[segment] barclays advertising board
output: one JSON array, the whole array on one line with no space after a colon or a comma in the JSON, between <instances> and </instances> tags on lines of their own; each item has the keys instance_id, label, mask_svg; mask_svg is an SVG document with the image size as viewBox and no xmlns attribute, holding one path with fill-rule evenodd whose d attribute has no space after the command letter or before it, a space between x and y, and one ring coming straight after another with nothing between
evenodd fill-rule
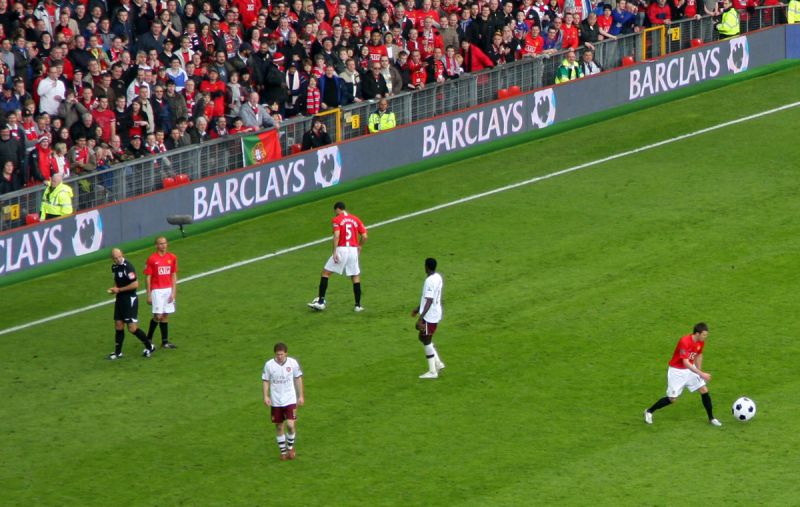
<instances>
[{"instance_id":1,"label":"barclays advertising board","mask_svg":"<svg viewBox=\"0 0 800 507\"><path fill-rule=\"evenodd\" d=\"M786 29L779 27L703 46L658 60L620 69L406 126L381 134L362 137L347 142L188 184L0 235L0 277L64 259L85 255L101 249L158 233L166 229L165 217L174 214L190 215L199 222L345 182L524 132L546 128L554 124L734 73L785 59Z\"/></svg>"}]
</instances>

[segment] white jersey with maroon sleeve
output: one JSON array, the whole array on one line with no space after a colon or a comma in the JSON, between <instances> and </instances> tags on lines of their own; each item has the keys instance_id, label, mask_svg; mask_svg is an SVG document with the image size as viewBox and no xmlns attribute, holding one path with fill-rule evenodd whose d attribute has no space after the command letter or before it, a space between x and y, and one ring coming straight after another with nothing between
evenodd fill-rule
<instances>
[{"instance_id":1,"label":"white jersey with maroon sleeve","mask_svg":"<svg viewBox=\"0 0 800 507\"><path fill-rule=\"evenodd\" d=\"M431 299L432 302L430 307L423 317L424 321L434 324L441 321L443 314L441 300L443 288L443 279L439 273L433 273L426 278L424 283L420 305L420 312L424 311L427 299Z\"/></svg>"},{"instance_id":2,"label":"white jersey with maroon sleeve","mask_svg":"<svg viewBox=\"0 0 800 507\"><path fill-rule=\"evenodd\" d=\"M273 358L266 362L264 368L262 375L262 380L270 383L269 388L271 403L273 407L285 407L297 403L297 395L294 384L294 379L302 376L303 374L299 364L294 358L288 357L284 363L280 364Z\"/></svg>"}]
</instances>

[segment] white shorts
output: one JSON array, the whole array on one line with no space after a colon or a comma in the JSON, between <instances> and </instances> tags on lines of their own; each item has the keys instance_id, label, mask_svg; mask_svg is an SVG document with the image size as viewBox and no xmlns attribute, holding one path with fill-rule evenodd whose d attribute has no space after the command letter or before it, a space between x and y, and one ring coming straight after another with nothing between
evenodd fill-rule
<instances>
[{"instance_id":1,"label":"white shorts","mask_svg":"<svg viewBox=\"0 0 800 507\"><path fill-rule=\"evenodd\" d=\"M355 276L360 274L359 259L359 254L358 247L346 246L341 246L336 248L336 251L339 261L335 263L332 255L326 263L324 269L330 272L340 274L344 274L347 276Z\"/></svg>"},{"instance_id":2,"label":"white shorts","mask_svg":"<svg viewBox=\"0 0 800 507\"><path fill-rule=\"evenodd\" d=\"M172 288L165 288L161 289L154 289L150 292L152 303L152 314L167 314L175 312L175 306L174 299L172 302L168 302L170 296L172 292Z\"/></svg>"},{"instance_id":3,"label":"white shorts","mask_svg":"<svg viewBox=\"0 0 800 507\"><path fill-rule=\"evenodd\" d=\"M684 388L688 388L690 392L694 392L706 385L705 381L697 374L688 369L682 369L676 368L669 366L667 377L668 377L667 396L671 398L676 398L680 396Z\"/></svg>"}]
</instances>

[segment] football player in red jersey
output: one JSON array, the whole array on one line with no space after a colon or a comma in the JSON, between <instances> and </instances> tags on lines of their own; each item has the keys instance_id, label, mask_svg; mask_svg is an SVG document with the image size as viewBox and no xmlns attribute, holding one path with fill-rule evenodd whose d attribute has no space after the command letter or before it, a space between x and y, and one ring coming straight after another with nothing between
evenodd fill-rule
<instances>
[{"instance_id":1,"label":"football player in red jersey","mask_svg":"<svg viewBox=\"0 0 800 507\"><path fill-rule=\"evenodd\" d=\"M679 341L669 363L668 372L668 383L666 396L660 399L643 413L646 424L652 424L652 413L675 402L686 386L691 392L700 390L701 399L710 423L715 426L722 426L721 422L713 416L712 402L706 385L711 379L711 375L702 370L702 356L704 345L708 335L708 326L701 322L694 326L693 333L682 337Z\"/></svg>"},{"instance_id":2,"label":"football player in red jersey","mask_svg":"<svg viewBox=\"0 0 800 507\"><path fill-rule=\"evenodd\" d=\"M167 251L168 242L165 237L161 236L156 239L156 251L147 259L144 271L147 285L147 301L152 307L152 316L147 337L152 340L156 327L160 328L162 342L161 348L172 349L177 347L168 340L168 315L175 312L176 289L178 266L177 257L172 253Z\"/></svg>"},{"instance_id":3,"label":"football player in red jersey","mask_svg":"<svg viewBox=\"0 0 800 507\"><path fill-rule=\"evenodd\" d=\"M359 312L363 311L361 304L361 292L359 258L361 247L367 239L367 230L359 218L347 212L344 202L339 201L334 204L335 216L332 220L333 230L333 252L322 271L319 287L318 297L307 305L311 308L320 311L326 309L325 298L329 278L332 273L343 274L350 277L353 283L353 289L355 300L354 311Z\"/></svg>"}]
</instances>

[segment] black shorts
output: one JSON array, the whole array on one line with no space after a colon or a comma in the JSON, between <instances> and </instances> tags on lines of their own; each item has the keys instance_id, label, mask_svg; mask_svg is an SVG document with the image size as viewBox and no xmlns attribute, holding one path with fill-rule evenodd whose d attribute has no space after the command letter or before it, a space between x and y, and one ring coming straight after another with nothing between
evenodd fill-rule
<instances>
[{"instance_id":1,"label":"black shorts","mask_svg":"<svg viewBox=\"0 0 800 507\"><path fill-rule=\"evenodd\" d=\"M115 303L114 314L114 320L130 323L138 322L138 297L135 291L128 293L122 293L117 295Z\"/></svg>"}]
</instances>

